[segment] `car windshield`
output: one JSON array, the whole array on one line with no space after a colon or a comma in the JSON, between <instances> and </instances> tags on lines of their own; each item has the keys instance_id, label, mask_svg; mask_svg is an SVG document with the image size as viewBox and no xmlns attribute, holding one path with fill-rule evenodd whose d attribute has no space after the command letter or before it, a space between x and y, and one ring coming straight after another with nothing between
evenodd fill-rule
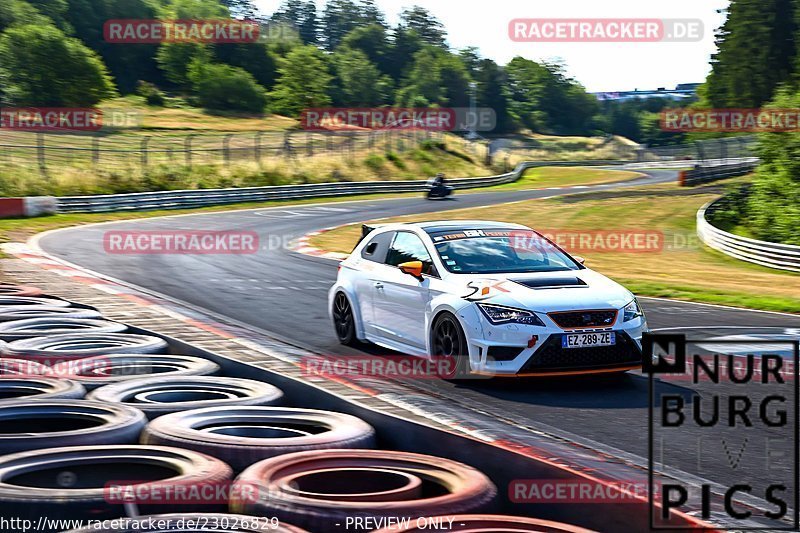
<instances>
[{"instance_id":1,"label":"car windshield","mask_svg":"<svg viewBox=\"0 0 800 533\"><path fill-rule=\"evenodd\" d=\"M583 267L552 243L535 232L514 230L493 232L469 231L433 236L436 248L446 269L450 272L460 274L483 274L549 272L579 270Z\"/></svg>"}]
</instances>

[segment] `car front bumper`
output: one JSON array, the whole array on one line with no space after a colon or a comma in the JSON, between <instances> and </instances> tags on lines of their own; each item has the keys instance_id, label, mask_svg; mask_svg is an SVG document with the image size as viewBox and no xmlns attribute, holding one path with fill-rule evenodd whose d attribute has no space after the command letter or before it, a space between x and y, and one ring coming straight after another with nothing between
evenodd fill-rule
<instances>
[{"instance_id":1,"label":"car front bumper","mask_svg":"<svg viewBox=\"0 0 800 533\"><path fill-rule=\"evenodd\" d=\"M604 328L566 331L549 320L545 320L545 327L516 324L493 325L481 313L477 312L473 315L478 321L467 333L472 369L474 373L496 376L510 376L592 374L627 371L642 368L641 337L648 330L646 320L642 317L626 322L620 316L612 327ZM564 335L576 333L593 333L614 332L616 337L616 345L609 347L573 348L562 348L561 342Z\"/></svg>"}]
</instances>

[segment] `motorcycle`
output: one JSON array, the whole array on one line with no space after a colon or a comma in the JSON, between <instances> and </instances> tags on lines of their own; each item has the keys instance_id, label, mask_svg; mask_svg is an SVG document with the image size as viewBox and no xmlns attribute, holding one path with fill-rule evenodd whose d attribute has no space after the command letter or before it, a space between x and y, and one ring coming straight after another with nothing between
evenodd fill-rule
<instances>
[{"instance_id":1,"label":"motorcycle","mask_svg":"<svg viewBox=\"0 0 800 533\"><path fill-rule=\"evenodd\" d=\"M453 188L447 185L441 184L439 185L430 185L426 193L426 199L430 200L435 199L443 199L448 197L453 194Z\"/></svg>"}]
</instances>

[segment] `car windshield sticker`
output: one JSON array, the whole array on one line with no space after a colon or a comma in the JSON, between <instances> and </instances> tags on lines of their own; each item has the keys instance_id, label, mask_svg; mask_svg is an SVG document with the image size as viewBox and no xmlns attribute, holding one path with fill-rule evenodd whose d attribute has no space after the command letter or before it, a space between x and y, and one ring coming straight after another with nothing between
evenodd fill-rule
<instances>
[{"instance_id":1,"label":"car windshield sticker","mask_svg":"<svg viewBox=\"0 0 800 533\"><path fill-rule=\"evenodd\" d=\"M433 240L438 243L449 241L472 238L483 237L511 237L523 233L519 230L464 230L464 231L435 236ZM525 232L534 235L536 234L532 232Z\"/></svg>"}]
</instances>

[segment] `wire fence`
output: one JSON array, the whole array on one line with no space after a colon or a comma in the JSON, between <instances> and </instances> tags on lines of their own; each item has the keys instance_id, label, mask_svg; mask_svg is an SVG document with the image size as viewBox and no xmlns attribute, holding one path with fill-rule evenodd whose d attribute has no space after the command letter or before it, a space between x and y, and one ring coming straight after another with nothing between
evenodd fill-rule
<instances>
[{"instance_id":1,"label":"wire fence","mask_svg":"<svg viewBox=\"0 0 800 533\"><path fill-rule=\"evenodd\" d=\"M186 134L123 134L107 135L4 131L0 130L0 166L36 169L45 178L53 170L67 167L111 170L136 168L140 170L159 165L180 165L190 167L198 165L216 165L227 166L246 162L259 163L269 159L286 159L336 156L346 158L373 153L403 152L417 147L425 141L442 141L443 134L439 132L416 130L390 130L363 132L256 132L221 134L190 133Z\"/></svg>"},{"instance_id":2,"label":"wire fence","mask_svg":"<svg viewBox=\"0 0 800 533\"><path fill-rule=\"evenodd\" d=\"M729 164L738 160L756 157L757 136L753 135L703 140L688 144L670 146L654 147L641 146L637 151L637 161L641 162L672 161L697 161L699 166L713 166L719 164Z\"/></svg>"}]
</instances>

